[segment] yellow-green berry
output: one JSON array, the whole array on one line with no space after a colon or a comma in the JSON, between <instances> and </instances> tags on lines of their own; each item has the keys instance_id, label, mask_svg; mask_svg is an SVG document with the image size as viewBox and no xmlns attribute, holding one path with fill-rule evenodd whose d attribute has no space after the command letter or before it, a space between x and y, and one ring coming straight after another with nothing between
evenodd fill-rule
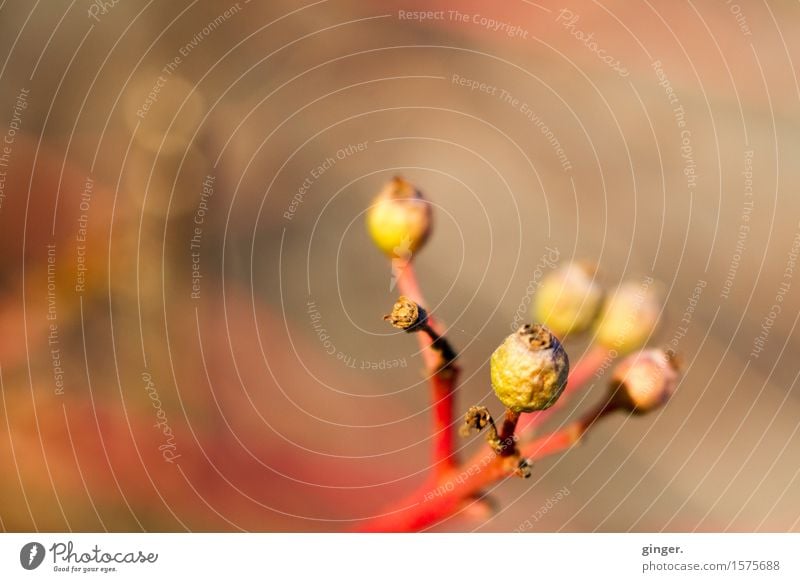
<instances>
[{"instance_id":1,"label":"yellow-green berry","mask_svg":"<svg viewBox=\"0 0 800 582\"><path fill-rule=\"evenodd\" d=\"M533 311L534 319L542 322L557 335L562 338L570 333L579 333L591 327L603 305L604 289L595 281L595 269L589 264L575 262L567 264L548 274L544 279L535 297Z\"/></svg>"},{"instance_id":2,"label":"yellow-green berry","mask_svg":"<svg viewBox=\"0 0 800 582\"><path fill-rule=\"evenodd\" d=\"M652 335L658 322L662 304L660 287L650 278L643 283L635 282L624 282L609 298L595 324L595 338L598 343L619 354L629 353L642 347Z\"/></svg>"},{"instance_id":3,"label":"yellow-green berry","mask_svg":"<svg viewBox=\"0 0 800 582\"><path fill-rule=\"evenodd\" d=\"M643 414L651 411L663 405L675 391L679 378L678 365L675 356L660 349L648 349L630 355L619 363L615 368L612 376L611 385L614 400L623 408L638 414Z\"/></svg>"},{"instance_id":4,"label":"yellow-green berry","mask_svg":"<svg viewBox=\"0 0 800 582\"><path fill-rule=\"evenodd\" d=\"M491 381L496 395L509 410L519 413L546 409L554 404L566 386L569 369L569 362L566 352L557 338L544 325L534 324L520 327L517 331L509 335L491 356Z\"/></svg>"},{"instance_id":5,"label":"yellow-green berry","mask_svg":"<svg viewBox=\"0 0 800 582\"><path fill-rule=\"evenodd\" d=\"M430 204L413 184L399 177L396 177L381 190L367 214L367 225L370 236L377 247L391 258L407 260L422 247L431 232L432 224L432 210Z\"/></svg>"}]
</instances>

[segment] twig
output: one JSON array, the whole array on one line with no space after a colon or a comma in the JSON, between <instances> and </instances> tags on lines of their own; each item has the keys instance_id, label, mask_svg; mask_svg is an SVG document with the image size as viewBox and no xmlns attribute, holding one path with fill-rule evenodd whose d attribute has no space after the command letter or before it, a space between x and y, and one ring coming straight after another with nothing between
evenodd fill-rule
<instances>
[{"instance_id":1,"label":"twig","mask_svg":"<svg viewBox=\"0 0 800 582\"><path fill-rule=\"evenodd\" d=\"M571 423L557 431L534 440L525 444L520 447L522 455L532 460L537 460L563 451L575 445L596 422L605 416L618 409L617 405L606 397L600 404L593 408L578 420Z\"/></svg>"},{"instance_id":2,"label":"twig","mask_svg":"<svg viewBox=\"0 0 800 582\"><path fill-rule=\"evenodd\" d=\"M496 482L519 473L518 462L512 457L499 456L487 444L460 469L441 476L427 483L415 493L398 503L395 510L361 524L357 531L385 532L389 531L402 532L418 531L442 521L451 516L460 508L463 500L476 496L484 489ZM582 436L599 420L616 409L614 404L605 399L601 404L593 409L579 420L572 423L559 431L528 443L520 448L521 456L530 463L571 448L580 442Z\"/></svg>"},{"instance_id":3,"label":"twig","mask_svg":"<svg viewBox=\"0 0 800 582\"><path fill-rule=\"evenodd\" d=\"M587 386L592 379L603 366L608 364L612 354L609 349L601 345L595 345L571 368L566 388L556 403L549 408L534 415L529 415L522 420L518 429L520 434L529 433L549 419L552 415L563 407L571 397Z\"/></svg>"},{"instance_id":4,"label":"twig","mask_svg":"<svg viewBox=\"0 0 800 582\"><path fill-rule=\"evenodd\" d=\"M516 443L514 435L520 417L520 413L507 409L505 413L505 418L499 436L501 447L499 455L503 457L508 457L517 454Z\"/></svg>"},{"instance_id":5,"label":"twig","mask_svg":"<svg viewBox=\"0 0 800 582\"><path fill-rule=\"evenodd\" d=\"M434 470L436 475L443 475L453 470L457 463L454 438L454 392L460 370L455 362L457 354L444 336L444 331L438 321L432 315L428 315L420 329L423 333L416 333L418 339L430 386L434 420L433 451ZM395 260L391 263L399 292L420 305L426 305L416 275L413 265L410 261Z\"/></svg>"}]
</instances>

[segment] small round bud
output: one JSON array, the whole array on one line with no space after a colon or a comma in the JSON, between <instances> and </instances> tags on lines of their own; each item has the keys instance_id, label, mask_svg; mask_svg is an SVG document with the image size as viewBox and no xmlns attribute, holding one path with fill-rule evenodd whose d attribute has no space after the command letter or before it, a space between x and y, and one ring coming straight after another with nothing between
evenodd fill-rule
<instances>
[{"instance_id":1,"label":"small round bud","mask_svg":"<svg viewBox=\"0 0 800 582\"><path fill-rule=\"evenodd\" d=\"M629 353L642 347L654 331L658 321L662 303L660 287L651 280L647 285L631 281L623 283L609 299L597 320L595 325L596 341L607 348L615 350L620 354Z\"/></svg>"},{"instance_id":2,"label":"small round bud","mask_svg":"<svg viewBox=\"0 0 800 582\"><path fill-rule=\"evenodd\" d=\"M679 377L678 365L675 356L660 349L648 349L630 355L619 363L614 370L610 387L613 393L612 399L623 408L637 414L643 414L651 411L663 405L675 391Z\"/></svg>"},{"instance_id":3,"label":"small round bud","mask_svg":"<svg viewBox=\"0 0 800 582\"><path fill-rule=\"evenodd\" d=\"M412 300L405 296L400 296L393 306L392 312L388 315L384 316L384 320L390 322L393 327L409 332L414 331L426 323L427 315L424 309Z\"/></svg>"},{"instance_id":4,"label":"small round bud","mask_svg":"<svg viewBox=\"0 0 800 582\"><path fill-rule=\"evenodd\" d=\"M429 202L423 197L422 193L409 182L399 177L395 177L379 193L367 214L367 225L371 238L378 248L390 257L409 260L413 253L417 252L426 241L432 229L432 210Z\"/></svg>"},{"instance_id":5,"label":"small round bud","mask_svg":"<svg viewBox=\"0 0 800 582\"><path fill-rule=\"evenodd\" d=\"M559 340L544 326L537 324L521 326L517 331L509 335L491 356L491 381L496 395L509 410L519 413L546 409L554 404L566 386L569 369L568 357Z\"/></svg>"},{"instance_id":6,"label":"small round bud","mask_svg":"<svg viewBox=\"0 0 800 582\"><path fill-rule=\"evenodd\" d=\"M595 268L588 264L576 262L567 264L548 274L544 279L535 297L533 311L534 319L543 323L559 336L563 337L570 333L579 333L589 328L595 320L603 304L604 290L595 280Z\"/></svg>"}]
</instances>

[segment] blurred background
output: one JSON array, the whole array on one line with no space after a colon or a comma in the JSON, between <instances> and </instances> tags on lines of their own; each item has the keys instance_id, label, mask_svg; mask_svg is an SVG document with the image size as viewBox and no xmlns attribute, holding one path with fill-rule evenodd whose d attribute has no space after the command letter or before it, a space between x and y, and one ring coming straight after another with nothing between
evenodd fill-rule
<instances>
[{"instance_id":1,"label":"blurred background","mask_svg":"<svg viewBox=\"0 0 800 582\"><path fill-rule=\"evenodd\" d=\"M800 531L800 404L797 326L800 308L799 86L797 76L799 10L795 3L725 2L397 2L130 2L9 0L0 5L0 451L0 526L3 530L178 531L190 530L341 531L352 527L424 482L430 468L431 408L415 338L396 333L381 320L395 299L389 262L370 244L363 215L381 185L398 173L420 186L435 206L436 232L415 261L431 310L445 322L464 369L456 410L480 403L502 413L488 382L488 358L521 312L526 318L538 281L557 261L590 260L610 289L623 280L653 277L664 284L667 305L655 345L673 346L685 360L685 375L671 404L653 416L608 419L579 448L536 464L531 480L509 480L493 490L496 512L466 512L436 527L441 531L513 531L536 515L537 531ZM601 375L580 407L594 401L605 388ZM589 346L578 340L566 346L574 362ZM475 450L480 440L462 439L461 454Z\"/></svg>"}]
</instances>

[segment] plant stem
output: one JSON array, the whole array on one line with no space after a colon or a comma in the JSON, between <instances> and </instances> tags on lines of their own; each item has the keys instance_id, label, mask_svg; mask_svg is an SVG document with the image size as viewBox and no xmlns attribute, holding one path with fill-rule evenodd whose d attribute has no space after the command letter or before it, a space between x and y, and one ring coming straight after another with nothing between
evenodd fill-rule
<instances>
[{"instance_id":1,"label":"plant stem","mask_svg":"<svg viewBox=\"0 0 800 582\"><path fill-rule=\"evenodd\" d=\"M531 462L565 450L575 445L597 420L616 408L606 399L579 420L556 432L518 447L516 435L541 424L569 398L590 382L594 375L610 360L611 352L602 346L594 346L571 370L565 392L553 407L520 421L520 414L507 409L498 439L501 448L484 446L465 464L458 466L454 444L454 390L460 370L455 363L456 353L445 338L443 329L435 318L429 315L417 334L431 389L434 421L433 447L434 475L421 488L397 504L387 514L365 521L358 527L358 531L417 531L442 521L457 512L465 500L479 496L481 491L494 483L520 472L520 458ZM400 293L421 306L426 305L411 261L394 260L392 266Z\"/></svg>"},{"instance_id":2,"label":"plant stem","mask_svg":"<svg viewBox=\"0 0 800 582\"><path fill-rule=\"evenodd\" d=\"M378 532L408 532L417 531L440 522L456 513L464 500L479 495L481 491L496 482L511 476L517 471L517 464L509 457L499 456L488 446L484 446L463 466L428 482L416 492L398 503L395 510L361 524L357 531ZM523 458L533 462L568 449L577 444L585 433L600 419L616 409L614 404L605 399L600 405L592 409L579 420L552 434L542 437L524 445L520 449ZM507 415L504 427L505 433L505 424L514 421Z\"/></svg>"},{"instance_id":3,"label":"plant stem","mask_svg":"<svg viewBox=\"0 0 800 582\"><path fill-rule=\"evenodd\" d=\"M456 466L454 418L454 392L460 370L455 362L456 352L445 338L441 325L432 315L428 315L426 323L417 335L430 386L434 420L433 447L433 459L435 475L440 476L449 473ZM392 260L392 267L399 291L421 306L426 305L411 261Z\"/></svg>"},{"instance_id":4,"label":"plant stem","mask_svg":"<svg viewBox=\"0 0 800 582\"><path fill-rule=\"evenodd\" d=\"M503 460L487 446L482 448L483 454L477 463L471 462L460 472L452 471L429 482L413 494L397 504L397 509L386 514L369 520L358 527L358 531L369 532L415 532L434 524L451 515L460 507L461 503L492 483L512 473L505 470Z\"/></svg>"},{"instance_id":5,"label":"plant stem","mask_svg":"<svg viewBox=\"0 0 800 582\"><path fill-rule=\"evenodd\" d=\"M499 439L501 444L501 448L499 452L500 456L506 457L514 455L517 451L514 435L521 414L506 408L504 421L499 435Z\"/></svg>"},{"instance_id":6,"label":"plant stem","mask_svg":"<svg viewBox=\"0 0 800 582\"><path fill-rule=\"evenodd\" d=\"M601 368L611 360L611 353L607 347L596 345L591 347L588 351L570 370L567 385L560 397L553 406L535 415L529 415L523 420L519 429L520 434L532 431L542 424L565 405L568 400L583 388L585 388Z\"/></svg>"},{"instance_id":7,"label":"plant stem","mask_svg":"<svg viewBox=\"0 0 800 582\"><path fill-rule=\"evenodd\" d=\"M455 361L457 354L455 350L445 337L441 335L431 327L430 320L428 316L428 320L420 327L420 331L428 335L431 341L430 345L432 349L439 353L441 360L439 364L439 371L443 370L452 366Z\"/></svg>"},{"instance_id":8,"label":"plant stem","mask_svg":"<svg viewBox=\"0 0 800 582\"><path fill-rule=\"evenodd\" d=\"M456 466L457 460L455 454L454 405L453 391L454 385L454 378L452 374L444 373L435 373L430 376L429 382L431 389L434 423L433 446L433 460L436 464L434 468L436 474L445 473Z\"/></svg>"},{"instance_id":9,"label":"plant stem","mask_svg":"<svg viewBox=\"0 0 800 582\"><path fill-rule=\"evenodd\" d=\"M553 433L544 436L527 443L521 447L521 455L534 461L567 449L578 443L585 433L599 420L617 409L617 405L612 401L606 398L576 421Z\"/></svg>"}]
</instances>

